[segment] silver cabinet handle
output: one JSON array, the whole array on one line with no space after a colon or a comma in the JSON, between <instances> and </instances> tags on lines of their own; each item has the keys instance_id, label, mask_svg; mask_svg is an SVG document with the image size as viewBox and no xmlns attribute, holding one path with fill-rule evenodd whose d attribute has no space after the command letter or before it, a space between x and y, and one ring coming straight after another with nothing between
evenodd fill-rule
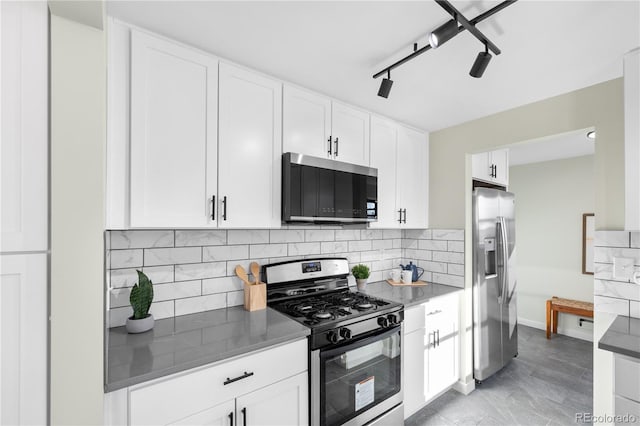
<instances>
[{"instance_id":1,"label":"silver cabinet handle","mask_svg":"<svg viewBox=\"0 0 640 426\"><path fill-rule=\"evenodd\" d=\"M335 138L334 147L334 153L335 157L338 157L338 148L339 138L337 137Z\"/></svg>"},{"instance_id":2,"label":"silver cabinet handle","mask_svg":"<svg viewBox=\"0 0 640 426\"><path fill-rule=\"evenodd\" d=\"M226 221L227 219L227 196L224 196L223 199L223 220Z\"/></svg>"},{"instance_id":3,"label":"silver cabinet handle","mask_svg":"<svg viewBox=\"0 0 640 426\"><path fill-rule=\"evenodd\" d=\"M328 141L328 149L327 153L330 157L332 154L332 136L329 136Z\"/></svg>"},{"instance_id":4,"label":"silver cabinet handle","mask_svg":"<svg viewBox=\"0 0 640 426\"><path fill-rule=\"evenodd\" d=\"M440 336L439 329L436 331L437 335L437 346L441 345L440 344Z\"/></svg>"},{"instance_id":5,"label":"silver cabinet handle","mask_svg":"<svg viewBox=\"0 0 640 426\"><path fill-rule=\"evenodd\" d=\"M215 221L215 212L216 200L216 196L214 195L212 196L211 209L211 220L214 221Z\"/></svg>"}]
</instances>

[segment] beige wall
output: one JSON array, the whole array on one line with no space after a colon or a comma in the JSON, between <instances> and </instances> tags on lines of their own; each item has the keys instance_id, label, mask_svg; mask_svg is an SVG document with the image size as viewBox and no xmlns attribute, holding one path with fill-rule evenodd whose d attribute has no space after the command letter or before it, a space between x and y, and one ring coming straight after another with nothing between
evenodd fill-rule
<instances>
[{"instance_id":1,"label":"beige wall","mask_svg":"<svg viewBox=\"0 0 640 426\"><path fill-rule=\"evenodd\" d=\"M485 151L509 144L594 126L598 135L594 164L595 172L595 208L597 229L624 229L624 143L623 82L620 78L503 112L436 132L430 133L430 228L465 228L465 197L471 196L465 192L466 179L465 154Z\"/></svg>"},{"instance_id":2,"label":"beige wall","mask_svg":"<svg viewBox=\"0 0 640 426\"><path fill-rule=\"evenodd\" d=\"M510 167L509 190L516 195L516 236L518 244L516 262L518 285L518 320L521 324L544 329L546 324L545 301L552 296L588 301L593 301L593 275L582 274L582 214L594 212L594 155ZM580 328L577 316L560 314L558 333L593 341L592 325L587 323Z\"/></svg>"},{"instance_id":3,"label":"beige wall","mask_svg":"<svg viewBox=\"0 0 640 426\"><path fill-rule=\"evenodd\" d=\"M104 178L106 79L106 62L104 32L52 15L51 20L51 284L50 403L52 424L101 424L103 417L103 280Z\"/></svg>"}]
</instances>

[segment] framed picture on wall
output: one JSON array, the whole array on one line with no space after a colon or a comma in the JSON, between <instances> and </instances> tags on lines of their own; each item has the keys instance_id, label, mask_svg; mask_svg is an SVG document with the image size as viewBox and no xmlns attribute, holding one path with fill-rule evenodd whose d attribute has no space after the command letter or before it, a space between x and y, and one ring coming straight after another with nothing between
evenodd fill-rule
<instances>
[{"instance_id":1,"label":"framed picture on wall","mask_svg":"<svg viewBox=\"0 0 640 426\"><path fill-rule=\"evenodd\" d=\"M594 248L595 226L595 218L593 213L584 213L582 220L582 273L594 275Z\"/></svg>"}]
</instances>

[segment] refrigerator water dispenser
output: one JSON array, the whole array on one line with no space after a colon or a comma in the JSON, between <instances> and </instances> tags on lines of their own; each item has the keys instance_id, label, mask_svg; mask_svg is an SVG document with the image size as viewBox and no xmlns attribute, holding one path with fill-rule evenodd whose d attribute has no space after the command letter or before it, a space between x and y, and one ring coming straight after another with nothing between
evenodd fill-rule
<instances>
[{"instance_id":1,"label":"refrigerator water dispenser","mask_svg":"<svg viewBox=\"0 0 640 426\"><path fill-rule=\"evenodd\" d=\"M496 242L495 238L484 238L484 253L485 277L489 276L496 275Z\"/></svg>"}]
</instances>

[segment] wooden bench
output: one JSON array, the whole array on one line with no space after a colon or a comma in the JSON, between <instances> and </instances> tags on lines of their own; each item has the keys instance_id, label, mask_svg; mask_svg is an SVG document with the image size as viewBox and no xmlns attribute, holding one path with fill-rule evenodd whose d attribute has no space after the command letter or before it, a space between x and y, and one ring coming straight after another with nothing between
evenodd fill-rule
<instances>
[{"instance_id":1,"label":"wooden bench","mask_svg":"<svg viewBox=\"0 0 640 426\"><path fill-rule=\"evenodd\" d=\"M546 336L549 340L551 333L551 329L553 329L553 333L557 335L558 313L561 312L586 317L593 318L593 303L561 298L554 296L552 298L546 301Z\"/></svg>"}]
</instances>

